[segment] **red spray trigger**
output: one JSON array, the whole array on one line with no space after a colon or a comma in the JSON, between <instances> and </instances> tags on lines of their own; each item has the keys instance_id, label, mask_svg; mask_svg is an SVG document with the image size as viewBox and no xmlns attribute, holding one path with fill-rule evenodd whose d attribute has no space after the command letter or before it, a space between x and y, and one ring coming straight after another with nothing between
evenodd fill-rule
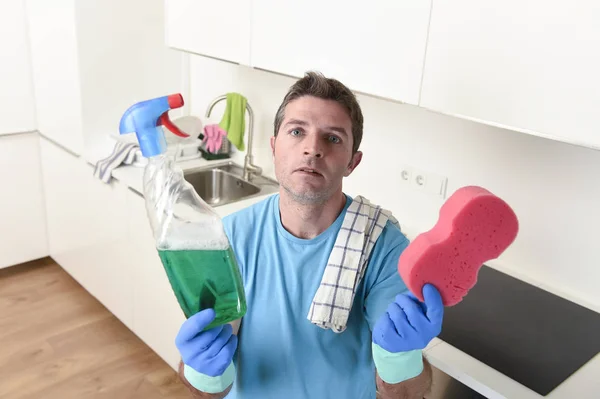
<instances>
[{"instance_id":1,"label":"red spray trigger","mask_svg":"<svg viewBox=\"0 0 600 399\"><path fill-rule=\"evenodd\" d=\"M168 111L160 116L157 122L157 126L163 125L170 131L174 134L180 137L189 137L189 135L180 130L169 118ZM182 107L184 103L183 97L179 94L168 95L167 100L170 108L174 109Z\"/></svg>"}]
</instances>

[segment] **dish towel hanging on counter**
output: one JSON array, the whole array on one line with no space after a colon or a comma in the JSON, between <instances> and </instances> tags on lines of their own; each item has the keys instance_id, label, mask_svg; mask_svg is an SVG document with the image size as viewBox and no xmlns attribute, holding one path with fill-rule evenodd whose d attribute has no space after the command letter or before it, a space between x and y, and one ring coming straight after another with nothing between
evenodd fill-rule
<instances>
[{"instance_id":1,"label":"dish towel hanging on counter","mask_svg":"<svg viewBox=\"0 0 600 399\"><path fill-rule=\"evenodd\" d=\"M398 222L390 212L370 203L367 199L359 195L354 198L347 211L324 271L320 285L312 301L307 317L312 323L325 329L331 329L338 334L346 330L346 325L355 296L357 288L363 278L371 252L388 220L399 227Z\"/></svg>"},{"instance_id":2,"label":"dish towel hanging on counter","mask_svg":"<svg viewBox=\"0 0 600 399\"><path fill-rule=\"evenodd\" d=\"M220 123L219 124L220 127L227 132L227 139L241 151L245 150L244 140L245 122L245 116L247 100L244 96L238 93L228 93L226 96L226 108Z\"/></svg>"},{"instance_id":3,"label":"dish towel hanging on counter","mask_svg":"<svg viewBox=\"0 0 600 399\"><path fill-rule=\"evenodd\" d=\"M136 153L139 149L139 145L136 143L119 141L115 146L112 154L108 157L97 162L94 171L94 176L106 183L109 183L112 177L112 171L117 167L123 164L129 165L133 163Z\"/></svg>"}]
</instances>

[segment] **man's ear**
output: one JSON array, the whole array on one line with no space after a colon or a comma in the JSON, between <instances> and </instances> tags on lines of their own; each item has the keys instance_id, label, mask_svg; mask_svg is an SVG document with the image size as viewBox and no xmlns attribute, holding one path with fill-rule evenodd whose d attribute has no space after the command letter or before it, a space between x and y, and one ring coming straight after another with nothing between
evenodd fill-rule
<instances>
[{"instance_id":1,"label":"man's ear","mask_svg":"<svg viewBox=\"0 0 600 399\"><path fill-rule=\"evenodd\" d=\"M270 139L270 143L272 151L272 155L274 155L275 149L275 144L276 136L272 136Z\"/></svg>"},{"instance_id":2,"label":"man's ear","mask_svg":"<svg viewBox=\"0 0 600 399\"><path fill-rule=\"evenodd\" d=\"M361 151L357 151L353 156L350 162L344 175L344 177L348 177L353 171L360 163L362 159L362 155L363 155Z\"/></svg>"}]
</instances>

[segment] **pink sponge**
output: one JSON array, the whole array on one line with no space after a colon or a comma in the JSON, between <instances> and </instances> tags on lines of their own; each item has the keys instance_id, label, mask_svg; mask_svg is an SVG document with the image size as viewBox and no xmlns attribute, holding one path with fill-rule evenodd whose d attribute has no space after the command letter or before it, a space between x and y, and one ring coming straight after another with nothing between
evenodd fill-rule
<instances>
[{"instance_id":1,"label":"pink sponge","mask_svg":"<svg viewBox=\"0 0 600 399\"><path fill-rule=\"evenodd\" d=\"M432 229L416 237L400 256L398 264L398 271L409 289L419 300L423 301L422 287L429 282L440 291L444 305L451 306L460 302L477 281L477 275L484 262L499 257L514 240L518 231L518 221L514 212L504 201L487 190L476 186L467 186L457 190L441 207L438 221Z\"/></svg>"}]
</instances>

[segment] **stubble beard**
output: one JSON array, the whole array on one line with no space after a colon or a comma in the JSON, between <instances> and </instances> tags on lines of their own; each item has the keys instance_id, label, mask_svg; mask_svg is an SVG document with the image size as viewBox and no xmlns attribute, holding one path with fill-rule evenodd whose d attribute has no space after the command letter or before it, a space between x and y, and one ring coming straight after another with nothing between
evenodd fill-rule
<instances>
[{"instance_id":1,"label":"stubble beard","mask_svg":"<svg viewBox=\"0 0 600 399\"><path fill-rule=\"evenodd\" d=\"M289 195L292 200L297 203L303 205L320 205L324 203L329 199L330 195L330 190L314 191L310 191L302 193L295 192L293 189L286 184L281 184L281 186Z\"/></svg>"}]
</instances>

